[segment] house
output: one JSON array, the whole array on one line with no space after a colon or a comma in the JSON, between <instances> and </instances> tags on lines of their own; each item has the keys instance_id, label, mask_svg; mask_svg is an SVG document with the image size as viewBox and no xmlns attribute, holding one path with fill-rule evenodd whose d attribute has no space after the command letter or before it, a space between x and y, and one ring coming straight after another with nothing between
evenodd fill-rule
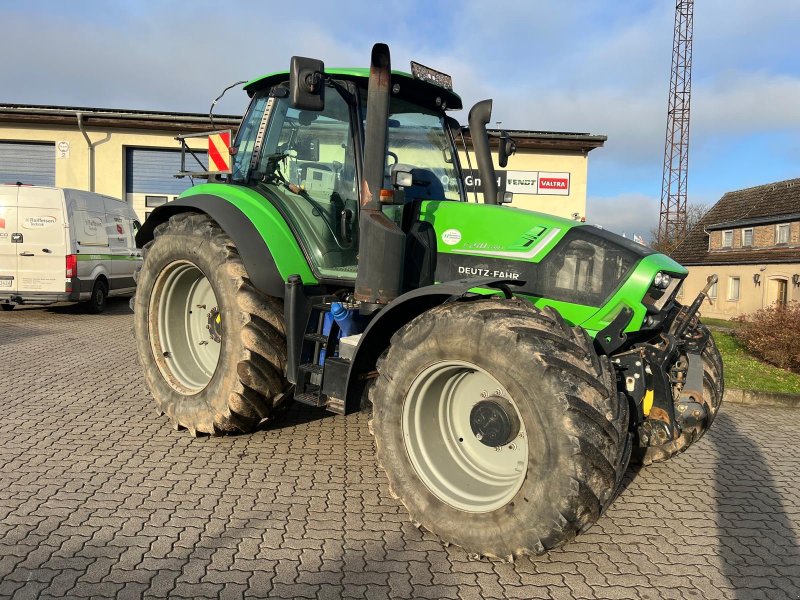
<instances>
[{"instance_id":1,"label":"house","mask_svg":"<svg viewBox=\"0 0 800 600\"><path fill-rule=\"evenodd\" d=\"M797 178L726 193L704 216L671 255L690 270L679 297L685 303L692 301L705 285L710 274L718 274L718 282L710 291L710 306L707 302L701 310L704 316L728 319L738 315L750 313L775 303L782 304L793 301L800 301L800 178Z\"/></svg>"}]
</instances>

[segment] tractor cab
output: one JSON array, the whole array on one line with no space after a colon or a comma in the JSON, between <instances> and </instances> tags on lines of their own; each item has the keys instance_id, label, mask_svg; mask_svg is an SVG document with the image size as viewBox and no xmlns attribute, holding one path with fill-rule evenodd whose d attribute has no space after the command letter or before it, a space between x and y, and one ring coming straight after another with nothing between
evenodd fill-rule
<instances>
[{"instance_id":1,"label":"tractor cab","mask_svg":"<svg viewBox=\"0 0 800 600\"><path fill-rule=\"evenodd\" d=\"M248 83L246 88L252 99L235 141L231 183L257 188L276 205L292 226L321 277L339 279L355 279L358 265L359 214L366 120L368 69L335 69L327 72L322 83L324 101L312 107L293 101L289 73L272 74ZM461 109L461 100L451 91L415 78L410 74L393 72L388 117L388 129L382 190L398 190L397 198L384 199L386 213L399 224L403 205L414 200L464 200L464 195L451 121L445 114L445 108Z\"/></svg>"}]
</instances>

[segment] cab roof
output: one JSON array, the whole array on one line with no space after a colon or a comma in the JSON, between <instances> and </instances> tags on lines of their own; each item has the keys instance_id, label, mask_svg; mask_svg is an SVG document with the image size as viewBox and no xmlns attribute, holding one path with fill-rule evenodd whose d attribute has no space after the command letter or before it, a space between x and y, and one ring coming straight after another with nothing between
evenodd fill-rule
<instances>
[{"instance_id":1,"label":"cab roof","mask_svg":"<svg viewBox=\"0 0 800 600\"><path fill-rule=\"evenodd\" d=\"M445 104L447 110L459 110L463 108L460 96L452 91L428 82L415 78L407 72L392 70L392 84L398 84L403 98L410 99L427 106L436 107L435 101L438 96ZM333 76L337 79L349 80L366 89L369 76L369 68L334 68L325 70L326 75ZM251 96L258 90L264 89L288 80L290 74L286 71L272 73L253 79L244 85L245 91Z\"/></svg>"}]
</instances>

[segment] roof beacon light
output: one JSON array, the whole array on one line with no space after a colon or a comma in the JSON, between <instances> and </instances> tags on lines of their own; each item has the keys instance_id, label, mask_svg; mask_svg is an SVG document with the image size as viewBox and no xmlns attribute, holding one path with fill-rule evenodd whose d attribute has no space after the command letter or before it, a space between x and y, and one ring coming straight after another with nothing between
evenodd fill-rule
<instances>
[{"instance_id":1,"label":"roof beacon light","mask_svg":"<svg viewBox=\"0 0 800 600\"><path fill-rule=\"evenodd\" d=\"M413 61L411 61L411 70L412 76L416 79L428 82L450 91L453 91L452 77L444 73L435 70Z\"/></svg>"}]
</instances>

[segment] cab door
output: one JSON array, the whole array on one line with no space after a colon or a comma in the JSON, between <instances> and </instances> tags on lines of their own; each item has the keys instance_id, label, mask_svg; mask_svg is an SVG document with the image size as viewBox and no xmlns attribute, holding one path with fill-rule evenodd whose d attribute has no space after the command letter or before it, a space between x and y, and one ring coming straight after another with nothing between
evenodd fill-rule
<instances>
[{"instance_id":1,"label":"cab door","mask_svg":"<svg viewBox=\"0 0 800 600\"><path fill-rule=\"evenodd\" d=\"M8 293L18 291L17 282L18 244L14 242L16 238L14 234L18 231L17 224L17 204L18 186L9 186L1 185L0 190L0 298Z\"/></svg>"},{"instance_id":2,"label":"cab door","mask_svg":"<svg viewBox=\"0 0 800 600\"><path fill-rule=\"evenodd\" d=\"M59 189L19 186L18 191L17 232L21 237L16 245L19 281L18 292L43 292L64 293L67 246L67 227L63 191Z\"/></svg>"}]
</instances>

